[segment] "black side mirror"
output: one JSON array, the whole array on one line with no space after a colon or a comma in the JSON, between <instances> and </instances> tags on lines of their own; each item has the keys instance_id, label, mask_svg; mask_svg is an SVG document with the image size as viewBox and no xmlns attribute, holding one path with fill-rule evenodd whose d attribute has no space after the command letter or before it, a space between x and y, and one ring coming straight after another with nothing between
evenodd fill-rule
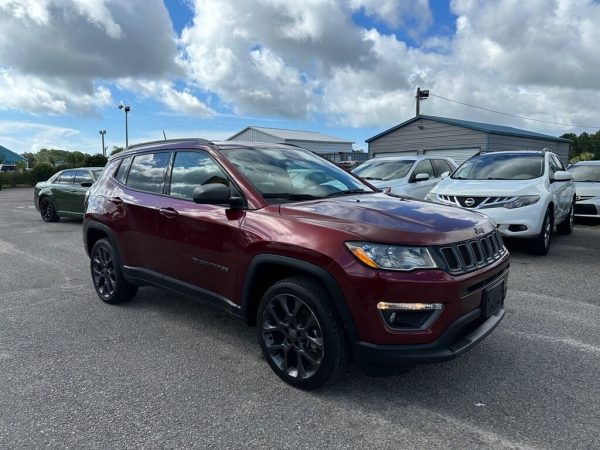
<instances>
[{"instance_id":1,"label":"black side mirror","mask_svg":"<svg viewBox=\"0 0 600 450\"><path fill-rule=\"evenodd\" d=\"M242 198L238 196L233 196L230 187L220 183L214 183L196 187L193 191L193 201L198 204L206 204L221 205L226 204L233 208L240 208L244 206L244 202Z\"/></svg>"},{"instance_id":2,"label":"black side mirror","mask_svg":"<svg viewBox=\"0 0 600 450\"><path fill-rule=\"evenodd\" d=\"M80 186L85 188L89 188L90 187L93 185L93 182L84 182L80 183Z\"/></svg>"}]
</instances>

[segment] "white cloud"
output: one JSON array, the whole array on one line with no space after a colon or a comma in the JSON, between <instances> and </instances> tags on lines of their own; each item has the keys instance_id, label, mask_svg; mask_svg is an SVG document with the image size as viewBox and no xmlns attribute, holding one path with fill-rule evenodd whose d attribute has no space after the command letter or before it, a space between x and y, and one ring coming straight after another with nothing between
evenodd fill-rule
<instances>
[{"instance_id":1,"label":"white cloud","mask_svg":"<svg viewBox=\"0 0 600 450\"><path fill-rule=\"evenodd\" d=\"M20 121L0 121L0 140L4 146L18 153L29 152L35 152L42 148L71 149L77 148L81 142L81 135L79 131L71 128L52 126L40 123Z\"/></svg>"},{"instance_id":2,"label":"white cloud","mask_svg":"<svg viewBox=\"0 0 600 450\"><path fill-rule=\"evenodd\" d=\"M119 80L117 84L121 88L135 91L143 97L156 99L162 103L174 112L191 116L202 117L209 117L215 114L210 107L188 91L184 90L176 90L170 82L146 80L137 80L129 78Z\"/></svg>"},{"instance_id":3,"label":"white cloud","mask_svg":"<svg viewBox=\"0 0 600 450\"><path fill-rule=\"evenodd\" d=\"M355 9L359 9L363 8L366 13L395 28L404 27L408 26L409 32L413 37L417 37L421 33L425 31L432 25L433 19L428 0L350 0L350 5ZM414 26L410 25L411 20L415 22Z\"/></svg>"}]
</instances>

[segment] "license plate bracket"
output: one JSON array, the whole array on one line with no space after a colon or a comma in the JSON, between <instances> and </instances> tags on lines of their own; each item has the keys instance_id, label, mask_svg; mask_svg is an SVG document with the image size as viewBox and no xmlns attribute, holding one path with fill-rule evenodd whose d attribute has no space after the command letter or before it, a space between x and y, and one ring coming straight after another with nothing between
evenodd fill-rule
<instances>
[{"instance_id":1,"label":"license plate bracket","mask_svg":"<svg viewBox=\"0 0 600 450\"><path fill-rule=\"evenodd\" d=\"M485 289L483 293L482 306L483 315L487 317L491 316L503 307L506 292L505 287L505 281L503 281L489 288Z\"/></svg>"}]
</instances>

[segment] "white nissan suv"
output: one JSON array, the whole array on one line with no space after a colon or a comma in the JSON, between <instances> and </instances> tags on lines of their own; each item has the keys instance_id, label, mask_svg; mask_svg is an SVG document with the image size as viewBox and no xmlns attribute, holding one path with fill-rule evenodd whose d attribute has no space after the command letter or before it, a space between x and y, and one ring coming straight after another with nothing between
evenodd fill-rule
<instances>
[{"instance_id":1,"label":"white nissan suv","mask_svg":"<svg viewBox=\"0 0 600 450\"><path fill-rule=\"evenodd\" d=\"M545 255L549 249L552 232L555 225L559 233L568 234L572 232L575 194L575 187L571 174L567 172L557 156L548 150L538 151L524 151L502 151L476 155L465 162L449 177L444 179L426 195L426 200L453 205L481 212L488 216L496 223L501 234L506 237L527 238L531 239L531 249L535 254Z\"/></svg>"}]
</instances>

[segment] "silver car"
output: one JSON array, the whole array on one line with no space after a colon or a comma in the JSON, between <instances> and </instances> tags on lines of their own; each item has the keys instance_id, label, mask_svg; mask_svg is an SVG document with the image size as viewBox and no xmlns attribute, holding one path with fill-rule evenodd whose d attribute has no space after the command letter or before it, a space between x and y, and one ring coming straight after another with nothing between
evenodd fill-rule
<instances>
[{"instance_id":1,"label":"silver car","mask_svg":"<svg viewBox=\"0 0 600 450\"><path fill-rule=\"evenodd\" d=\"M437 156L399 156L395 157L384 157L371 159L353 170L354 174L364 179L374 186L392 194L422 199L440 181L443 174L448 174L454 171L457 166L453 159Z\"/></svg>"},{"instance_id":2,"label":"silver car","mask_svg":"<svg viewBox=\"0 0 600 450\"><path fill-rule=\"evenodd\" d=\"M600 218L600 161L582 161L574 164L567 169L572 173L576 188L576 202L574 212L575 216L586 217Z\"/></svg>"}]
</instances>

